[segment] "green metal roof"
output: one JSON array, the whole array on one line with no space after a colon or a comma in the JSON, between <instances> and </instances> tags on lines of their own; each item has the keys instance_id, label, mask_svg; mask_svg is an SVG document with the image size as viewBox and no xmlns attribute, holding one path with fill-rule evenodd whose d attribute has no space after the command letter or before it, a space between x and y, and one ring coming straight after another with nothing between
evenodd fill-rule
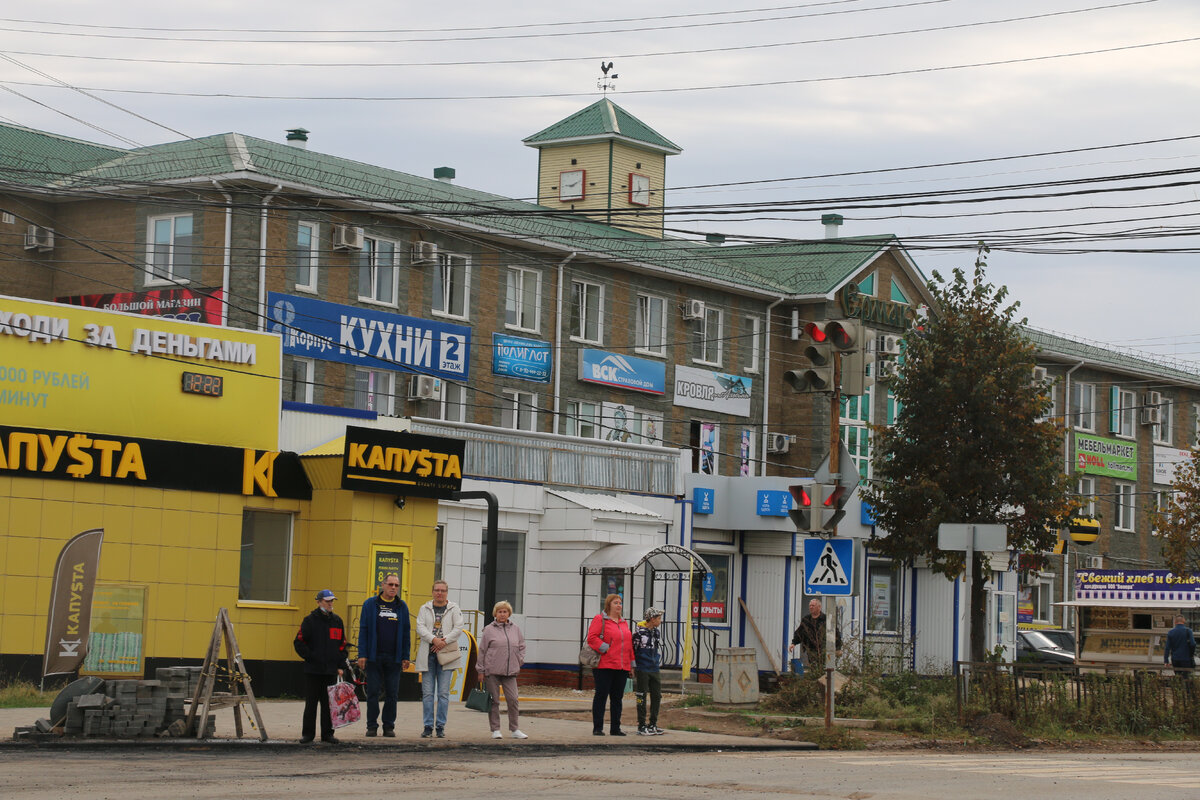
<instances>
[{"instance_id":1,"label":"green metal roof","mask_svg":"<svg viewBox=\"0 0 1200 800\"><path fill-rule=\"evenodd\" d=\"M74 174L124 154L125 150L95 144L17 126L0 124L0 172L6 181L19 185L46 187L53 185L61 176Z\"/></svg>"},{"instance_id":2,"label":"green metal roof","mask_svg":"<svg viewBox=\"0 0 1200 800\"><path fill-rule=\"evenodd\" d=\"M534 147L555 143L591 139L624 138L646 146L672 154L681 153L682 149L631 114L605 98L524 139L525 144Z\"/></svg>"},{"instance_id":3,"label":"green metal roof","mask_svg":"<svg viewBox=\"0 0 1200 800\"><path fill-rule=\"evenodd\" d=\"M1194 385L1200 385L1200 365L1152 354L1123 352L1108 344L1087 342L1024 325L1023 330L1028 339L1036 345L1040 355L1050 358L1056 358L1065 362L1082 361L1094 366L1104 367L1114 370L1171 379Z\"/></svg>"},{"instance_id":4,"label":"green metal roof","mask_svg":"<svg viewBox=\"0 0 1200 800\"><path fill-rule=\"evenodd\" d=\"M766 244L725 246L720 249L723 260L736 263L775 284L788 287L788 292L805 295L827 295L889 247L899 246L898 240L890 234L872 236L790 241Z\"/></svg>"}]
</instances>

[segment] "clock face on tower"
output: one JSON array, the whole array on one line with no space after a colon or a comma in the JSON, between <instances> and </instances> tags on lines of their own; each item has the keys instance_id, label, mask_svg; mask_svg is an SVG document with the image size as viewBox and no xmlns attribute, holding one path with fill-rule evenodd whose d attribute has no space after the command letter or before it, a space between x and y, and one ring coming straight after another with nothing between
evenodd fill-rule
<instances>
[{"instance_id":1,"label":"clock face on tower","mask_svg":"<svg viewBox=\"0 0 1200 800\"><path fill-rule=\"evenodd\" d=\"M562 202L581 200L585 197L585 170L578 169L560 172L559 193Z\"/></svg>"},{"instance_id":2,"label":"clock face on tower","mask_svg":"<svg viewBox=\"0 0 1200 800\"><path fill-rule=\"evenodd\" d=\"M648 206L650 202L650 180L648 176L635 173L630 173L629 178L629 202L634 205L644 206Z\"/></svg>"}]
</instances>

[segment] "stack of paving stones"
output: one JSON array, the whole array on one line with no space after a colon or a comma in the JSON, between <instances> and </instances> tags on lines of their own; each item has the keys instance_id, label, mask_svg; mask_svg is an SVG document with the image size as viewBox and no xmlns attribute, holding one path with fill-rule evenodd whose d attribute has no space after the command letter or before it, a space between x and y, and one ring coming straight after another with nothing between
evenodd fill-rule
<instances>
[{"instance_id":1,"label":"stack of paving stones","mask_svg":"<svg viewBox=\"0 0 1200 800\"><path fill-rule=\"evenodd\" d=\"M108 680L101 685L102 692L81 695L72 699L68 705L62 732L67 735L124 738L186 735L186 704L195 694L201 671L201 667L172 667L156 669L155 680ZM16 738L37 734L50 734L51 721L43 719L28 728L19 728L13 733ZM215 714L209 714L204 725L204 739L215 736Z\"/></svg>"}]
</instances>

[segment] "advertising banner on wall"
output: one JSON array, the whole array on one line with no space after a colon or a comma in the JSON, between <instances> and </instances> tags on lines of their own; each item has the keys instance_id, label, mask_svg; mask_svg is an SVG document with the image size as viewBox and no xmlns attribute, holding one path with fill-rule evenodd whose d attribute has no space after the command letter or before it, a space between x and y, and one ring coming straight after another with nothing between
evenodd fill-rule
<instances>
[{"instance_id":1,"label":"advertising banner on wall","mask_svg":"<svg viewBox=\"0 0 1200 800\"><path fill-rule=\"evenodd\" d=\"M199 443L215 443L270 450L278 447L281 354L279 337L266 333L0 296L0 416L6 424L39 428L62 428Z\"/></svg>"},{"instance_id":2,"label":"advertising banner on wall","mask_svg":"<svg viewBox=\"0 0 1200 800\"><path fill-rule=\"evenodd\" d=\"M462 464L465 448L464 440L349 426L346 430L342 477L342 488L403 496L449 499L462 488Z\"/></svg>"},{"instance_id":3,"label":"advertising banner on wall","mask_svg":"<svg viewBox=\"0 0 1200 800\"><path fill-rule=\"evenodd\" d=\"M550 342L524 338L497 333L493 333L493 351L492 370L494 375L505 376L545 383L550 381L552 363Z\"/></svg>"},{"instance_id":4,"label":"advertising banner on wall","mask_svg":"<svg viewBox=\"0 0 1200 800\"><path fill-rule=\"evenodd\" d=\"M1075 575L1075 598L1082 600L1132 600L1154 602L1163 602L1166 606L1181 601L1200 601L1200 576L1183 576L1167 570L1076 570Z\"/></svg>"},{"instance_id":5,"label":"advertising banner on wall","mask_svg":"<svg viewBox=\"0 0 1200 800\"><path fill-rule=\"evenodd\" d=\"M364 368L412 372L457 381L467 381L469 374L471 327L406 316L388 310L337 304L313 298L269 292L267 301L269 310L268 330L282 336L284 353L313 359L351 364Z\"/></svg>"},{"instance_id":6,"label":"advertising banner on wall","mask_svg":"<svg viewBox=\"0 0 1200 800\"><path fill-rule=\"evenodd\" d=\"M232 494L311 499L311 485L296 454L240 448L115 436L75 431L16 428L0 425L0 476L17 476Z\"/></svg>"},{"instance_id":7,"label":"advertising banner on wall","mask_svg":"<svg viewBox=\"0 0 1200 800\"><path fill-rule=\"evenodd\" d=\"M752 380L748 378L680 365L676 365L674 383L674 405L746 417L750 417Z\"/></svg>"},{"instance_id":8,"label":"advertising banner on wall","mask_svg":"<svg viewBox=\"0 0 1200 800\"><path fill-rule=\"evenodd\" d=\"M1181 465L1191 458L1191 450L1166 447L1155 445L1153 449L1153 483L1157 485L1169 486L1175 482L1176 474Z\"/></svg>"},{"instance_id":9,"label":"advertising banner on wall","mask_svg":"<svg viewBox=\"0 0 1200 800\"><path fill-rule=\"evenodd\" d=\"M138 292L120 292L101 294L78 295L55 298L55 302L101 309L190 321L214 325L221 325L224 291L219 288L187 288L176 287L149 290Z\"/></svg>"},{"instance_id":10,"label":"advertising banner on wall","mask_svg":"<svg viewBox=\"0 0 1200 800\"><path fill-rule=\"evenodd\" d=\"M92 601L91 628L86 655L79 674L86 674L129 678L142 675L144 671L144 639L146 619L146 586L102 585L96 587Z\"/></svg>"},{"instance_id":11,"label":"advertising banner on wall","mask_svg":"<svg viewBox=\"0 0 1200 800\"><path fill-rule=\"evenodd\" d=\"M42 673L43 677L74 672L84 660L89 635L92 602L100 554L104 533L103 529L92 529L76 535L66 543L60 552L55 566L47 624L47 634Z\"/></svg>"},{"instance_id":12,"label":"advertising banner on wall","mask_svg":"<svg viewBox=\"0 0 1200 800\"><path fill-rule=\"evenodd\" d=\"M1137 480L1137 442L1107 438L1075 432L1075 450L1076 472L1095 475L1102 475L1131 480Z\"/></svg>"},{"instance_id":13,"label":"advertising banner on wall","mask_svg":"<svg viewBox=\"0 0 1200 800\"><path fill-rule=\"evenodd\" d=\"M579 380L619 388L659 395L665 394L665 364L659 361L592 349L582 349L579 353Z\"/></svg>"}]
</instances>

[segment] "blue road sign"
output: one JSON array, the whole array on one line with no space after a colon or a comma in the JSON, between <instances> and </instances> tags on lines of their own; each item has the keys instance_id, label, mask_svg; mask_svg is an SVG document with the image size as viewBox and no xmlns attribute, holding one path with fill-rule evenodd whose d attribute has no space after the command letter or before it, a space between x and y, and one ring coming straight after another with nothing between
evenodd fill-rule
<instances>
[{"instance_id":1,"label":"blue road sign","mask_svg":"<svg viewBox=\"0 0 1200 800\"><path fill-rule=\"evenodd\" d=\"M805 595L825 595L848 596L853 594L854 555L855 551L853 538L807 538L803 540L804 547Z\"/></svg>"}]
</instances>

